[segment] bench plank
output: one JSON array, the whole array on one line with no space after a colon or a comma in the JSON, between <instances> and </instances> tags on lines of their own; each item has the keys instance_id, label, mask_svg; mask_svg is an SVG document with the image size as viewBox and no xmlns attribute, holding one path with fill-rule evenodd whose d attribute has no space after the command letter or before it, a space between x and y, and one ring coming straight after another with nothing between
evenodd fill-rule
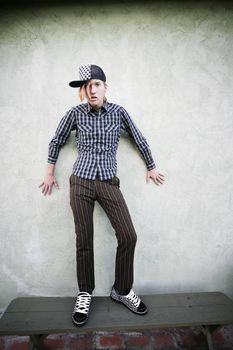
<instances>
[{"instance_id":1,"label":"bench plank","mask_svg":"<svg viewBox=\"0 0 233 350\"><path fill-rule=\"evenodd\" d=\"M174 327L209 325L222 325L233 324L233 302L224 294L217 292L207 292L203 293L185 293L153 295L144 295L143 299L149 308L148 314L144 316L135 315L120 304L111 300L109 297L93 297L90 317L87 323L84 327L77 327L73 325L71 315L76 298L74 297L36 297L16 298L10 304L0 320L0 335L26 335L85 332L103 330L134 330L155 328Z\"/></svg>"},{"instance_id":2,"label":"bench plank","mask_svg":"<svg viewBox=\"0 0 233 350\"><path fill-rule=\"evenodd\" d=\"M153 305L157 307L187 306L202 305L206 305L227 304L231 305L233 301L224 294L219 292L203 292L201 293L187 293L165 294L150 295L153 299ZM59 307L59 311L67 311L67 309L70 305L70 299L73 303L74 297L23 297L21 298L17 298L12 301L7 308L7 312L32 311L57 311ZM104 298L108 299L108 297L93 297L96 298ZM20 299L20 302L17 300Z\"/></svg>"}]
</instances>

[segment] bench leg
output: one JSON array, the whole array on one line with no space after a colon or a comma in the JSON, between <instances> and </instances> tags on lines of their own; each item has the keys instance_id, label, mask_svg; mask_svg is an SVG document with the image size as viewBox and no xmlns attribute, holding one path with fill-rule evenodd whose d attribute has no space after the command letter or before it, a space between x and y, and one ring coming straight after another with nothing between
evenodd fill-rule
<instances>
[{"instance_id":1,"label":"bench leg","mask_svg":"<svg viewBox=\"0 0 233 350\"><path fill-rule=\"evenodd\" d=\"M214 350L213 346L213 342L212 337L213 332L219 328L221 327L217 325L212 325L214 326L202 326L202 331L206 337L207 342L208 346L208 349L210 350Z\"/></svg>"},{"instance_id":2,"label":"bench leg","mask_svg":"<svg viewBox=\"0 0 233 350\"><path fill-rule=\"evenodd\" d=\"M29 346L28 350L45 350L45 345L44 347L43 340L48 336L47 335L42 335L44 334L40 335L30 335L30 339Z\"/></svg>"}]
</instances>

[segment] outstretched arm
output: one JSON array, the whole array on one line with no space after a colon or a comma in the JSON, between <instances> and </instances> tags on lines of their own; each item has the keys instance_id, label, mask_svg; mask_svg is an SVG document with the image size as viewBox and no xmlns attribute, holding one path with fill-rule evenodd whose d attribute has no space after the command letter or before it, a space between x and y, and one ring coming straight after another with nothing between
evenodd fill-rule
<instances>
[{"instance_id":1,"label":"outstretched arm","mask_svg":"<svg viewBox=\"0 0 233 350\"><path fill-rule=\"evenodd\" d=\"M48 163L47 165L47 169L45 177L43 181L39 186L39 188L42 187L42 194L46 195L49 194L49 196L52 192L52 189L54 185L58 190L59 188L59 187L56 179L54 175L55 168L55 164Z\"/></svg>"},{"instance_id":2,"label":"outstretched arm","mask_svg":"<svg viewBox=\"0 0 233 350\"><path fill-rule=\"evenodd\" d=\"M146 181L149 182L149 179L152 179L155 183L157 185L163 184L164 179L164 175L160 173L159 172L156 168L156 166L149 146L145 138L141 132L137 127L130 116L126 110L122 107L122 129L128 133L130 137L132 137L137 147L145 160L147 169Z\"/></svg>"},{"instance_id":3,"label":"outstretched arm","mask_svg":"<svg viewBox=\"0 0 233 350\"><path fill-rule=\"evenodd\" d=\"M148 144L145 138L132 119L126 110L122 107L121 108L121 113L122 117L121 121L122 121L121 129L127 132L128 134L133 140L145 161L146 165L148 171L154 169L155 167L155 163Z\"/></svg>"},{"instance_id":4,"label":"outstretched arm","mask_svg":"<svg viewBox=\"0 0 233 350\"><path fill-rule=\"evenodd\" d=\"M43 182L39 186L39 188L42 187L42 192L45 196L47 194L51 195L53 186L54 186L58 189L59 187L56 179L54 175L55 170L55 166L58 156L61 145L62 146L65 144L72 130L76 129L75 120L75 114L73 109L70 109L64 116L61 120L56 130L55 135L52 139L49 144L48 160L47 169Z\"/></svg>"}]
</instances>

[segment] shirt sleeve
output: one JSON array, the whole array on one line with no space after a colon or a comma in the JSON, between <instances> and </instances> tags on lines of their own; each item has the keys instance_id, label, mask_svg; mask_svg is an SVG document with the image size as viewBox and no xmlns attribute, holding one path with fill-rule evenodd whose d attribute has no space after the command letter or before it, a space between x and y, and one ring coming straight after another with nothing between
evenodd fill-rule
<instances>
[{"instance_id":1,"label":"shirt sleeve","mask_svg":"<svg viewBox=\"0 0 233 350\"><path fill-rule=\"evenodd\" d=\"M123 107L121 107L122 113L121 112L122 118L122 122L121 129L129 135L134 141L137 147L144 159L146 164L147 170L151 170L155 168L155 163L151 153L151 151L147 142L145 138L141 132L137 127L128 113Z\"/></svg>"},{"instance_id":2,"label":"shirt sleeve","mask_svg":"<svg viewBox=\"0 0 233 350\"><path fill-rule=\"evenodd\" d=\"M65 144L70 135L71 131L75 129L76 128L75 121L75 114L73 109L69 109L63 117L59 123L54 136L50 142L49 144L48 151L48 163L55 164L57 160L59 153L60 148Z\"/></svg>"}]
</instances>

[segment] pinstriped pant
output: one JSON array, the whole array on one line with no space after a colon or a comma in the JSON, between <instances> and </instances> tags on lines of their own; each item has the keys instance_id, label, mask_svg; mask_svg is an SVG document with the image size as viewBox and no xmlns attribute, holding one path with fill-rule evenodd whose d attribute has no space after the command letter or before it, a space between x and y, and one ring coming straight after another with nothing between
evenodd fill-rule
<instances>
[{"instance_id":1,"label":"pinstriped pant","mask_svg":"<svg viewBox=\"0 0 233 350\"><path fill-rule=\"evenodd\" d=\"M84 179L73 174L70 177L70 204L73 212L76 236L76 247L77 277L79 290L91 293L95 288L94 265L93 240L93 214L95 202L97 200L106 213L114 229L118 243L116 255L115 268L115 281L114 286L122 295L128 288L132 288L133 280L133 269L134 253L137 237L127 206L120 189L120 181L117 176L109 180L102 180L98 179L94 180Z\"/></svg>"}]
</instances>

